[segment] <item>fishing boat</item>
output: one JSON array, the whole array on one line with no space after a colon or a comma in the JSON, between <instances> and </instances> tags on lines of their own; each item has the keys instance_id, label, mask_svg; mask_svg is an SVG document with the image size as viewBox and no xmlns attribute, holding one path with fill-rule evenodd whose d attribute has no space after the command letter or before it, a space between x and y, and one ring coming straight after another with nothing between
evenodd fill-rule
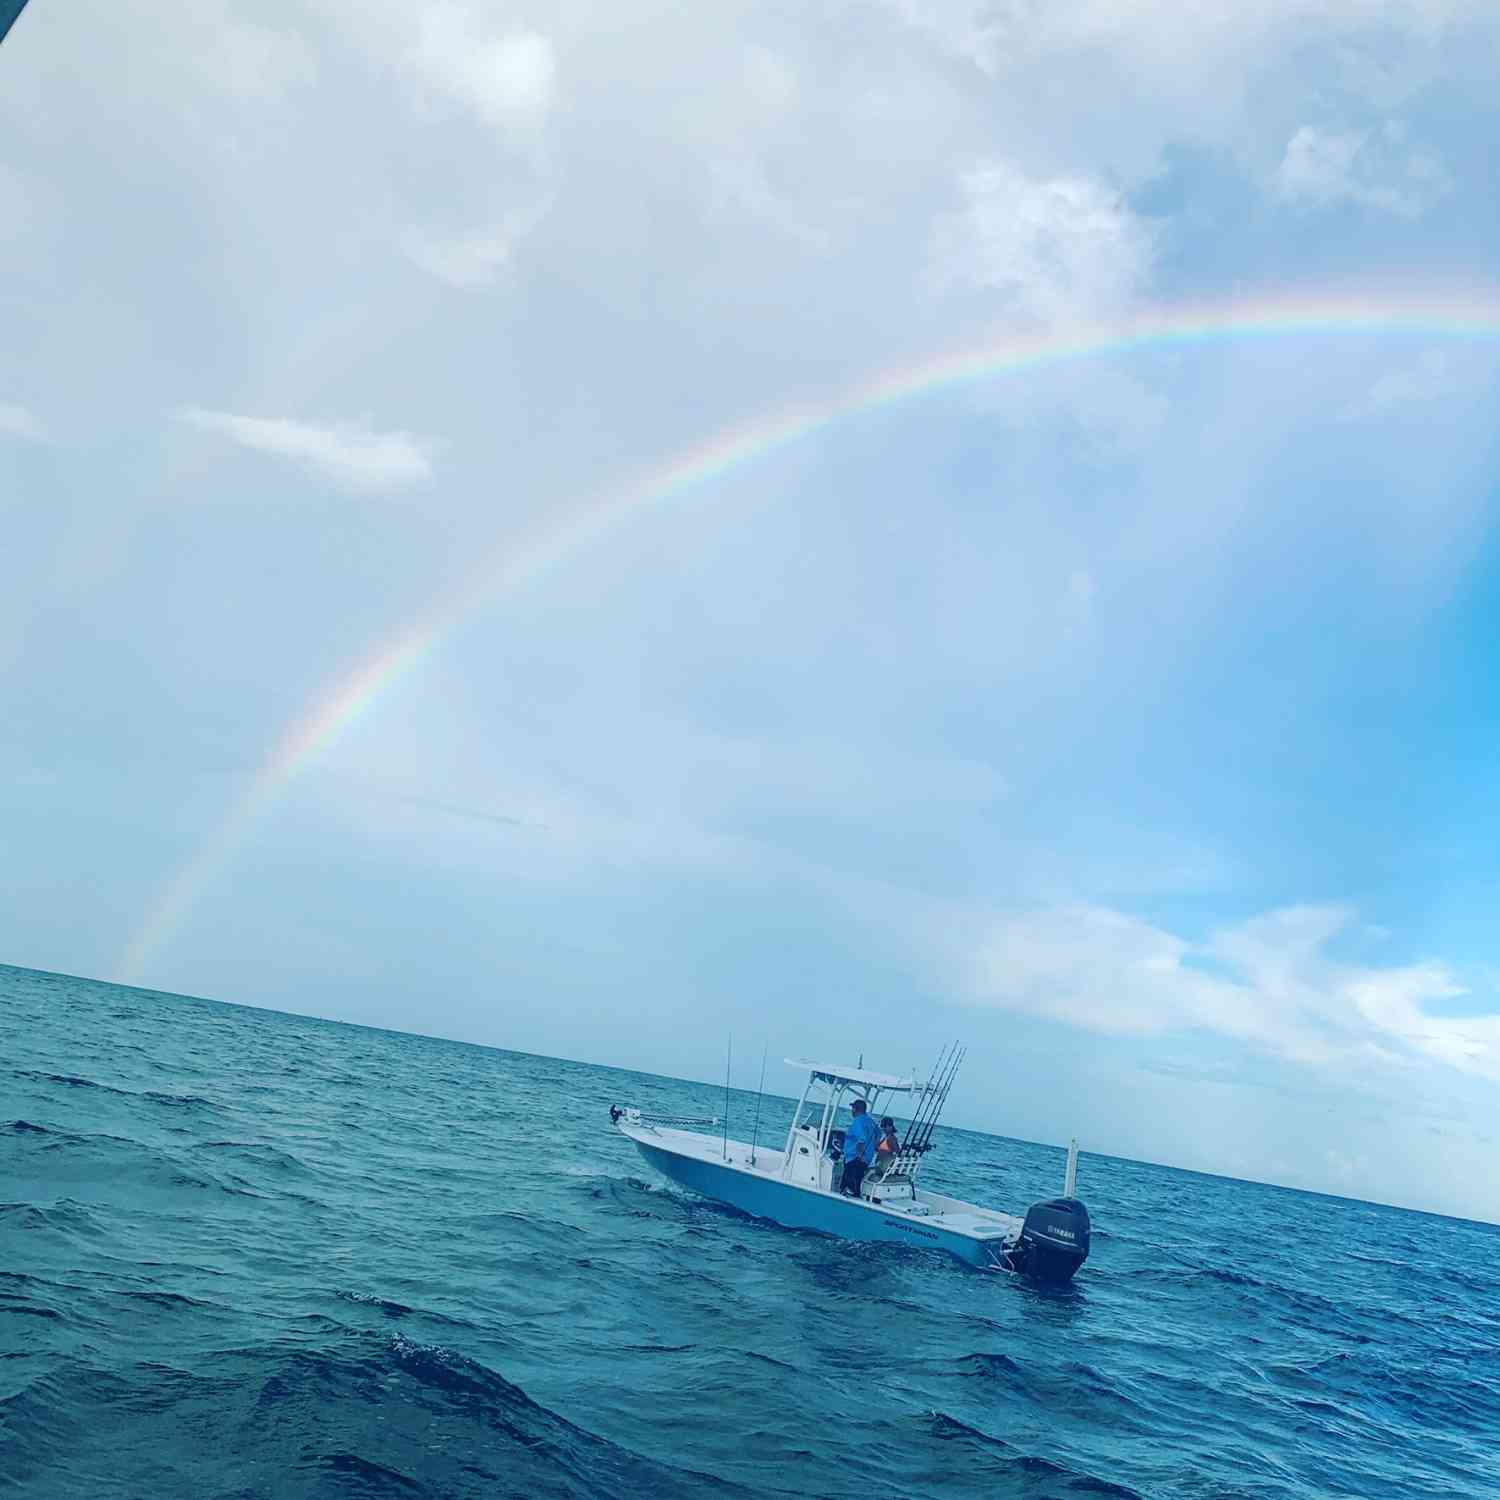
<instances>
[{"instance_id":1,"label":"fishing boat","mask_svg":"<svg viewBox=\"0 0 1500 1500\"><path fill-rule=\"evenodd\" d=\"M786 1063L808 1075L782 1150L730 1138L726 1117L692 1118L648 1113L637 1107L611 1105L611 1120L656 1171L691 1191L784 1226L820 1231L847 1239L942 1249L977 1267L1015 1272L1052 1284L1068 1283L1089 1255L1089 1212L1076 1196L1077 1140L1070 1144L1062 1197L1032 1204L1021 1217L919 1188L917 1176L965 1051L958 1046L945 1050L926 1082L853 1067L787 1058ZM874 1120L899 1100L908 1101L907 1124L897 1147L870 1167L854 1192L845 1191L843 1159L846 1124L858 1099ZM722 1133L704 1134L703 1128L722 1126Z\"/></svg>"}]
</instances>

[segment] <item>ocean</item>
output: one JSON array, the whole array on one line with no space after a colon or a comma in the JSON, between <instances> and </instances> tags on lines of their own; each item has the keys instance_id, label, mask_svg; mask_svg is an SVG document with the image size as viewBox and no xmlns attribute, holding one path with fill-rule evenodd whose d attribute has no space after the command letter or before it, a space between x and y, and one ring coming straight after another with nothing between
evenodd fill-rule
<instances>
[{"instance_id":1,"label":"ocean","mask_svg":"<svg viewBox=\"0 0 1500 1500\"><path fill-rule=\"evenodd\" d=\"M1084 1154L1078 1184L1095 1221L1092 1255L1071 1289L1047 1290L928 1251L858 1246L750 1219L667 1186L608 1125L611 1101L685 1114L718 1113L723 1093L711 1086L0 966L0 1495L33 1497L668 1496L1322 1497L1500 1496L1500 1228ZM1064 1150L942 1127L925 1171L934 1187L1017 1211L1060 1190ZM761 1140L785 1131L791 1104L767 1097ZM730 1110L748 1134L754 1096L736 1094Z\"/></svg>"}]
</instances>

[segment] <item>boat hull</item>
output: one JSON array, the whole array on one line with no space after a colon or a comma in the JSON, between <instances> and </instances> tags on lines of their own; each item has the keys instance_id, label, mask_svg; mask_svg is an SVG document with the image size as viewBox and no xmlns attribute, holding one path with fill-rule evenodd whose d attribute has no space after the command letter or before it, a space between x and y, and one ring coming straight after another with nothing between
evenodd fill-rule
<instances>
[{"instance_id":1,"label":"boat hull","mask_svg":"<svg viewBox=\"0 0 1500 1500\"><path fill-rule=\"evenodd\" d=\"M752 1215L792 1228L818 1231L846 1239L944 1250L971 1264L989 1269L1000 1264L1000 1241L979 1239L943 1229L935 1222L816 1188L806 1187L741 1167L707 1160L655 1145L632 1134L632 1138L646 1162L667 1178L696 1193Z\"/></svg>"}]
</instances>

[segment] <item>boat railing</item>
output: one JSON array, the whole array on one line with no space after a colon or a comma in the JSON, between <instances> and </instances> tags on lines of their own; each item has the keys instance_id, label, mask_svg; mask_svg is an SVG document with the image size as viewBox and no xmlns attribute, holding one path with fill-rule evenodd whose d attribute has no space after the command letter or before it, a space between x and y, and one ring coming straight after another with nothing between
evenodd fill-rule
<instances>
[{"instance_id":1,"label":"boat railing","mask_svg":"<svg viewBox=\"0 0 1500 1500\"><path fill-rule=\"evenodd\" d=\"M653 1131L660 1129L678 1129L699 1126L718 1126L723 1123L723 1117L693 1117L645 1111L637 1107L612 1105L610 1109L611 1121L617 1125L623 1120L626 1124Z\"/></svg>"},{"instance_id":2,"label":"boat railing","mask_svg":"<svg viewBox=\"0 0 1500 1500\"><path fill-rule=\"evenodd\" d=\"M878 1157L866 1180L871 1183L881 1183L894 1184L898 1182L912 1183L921 1161L921 1152L908 1152L903 1150L883 1162Z\"/></svg>"}]
</instances>

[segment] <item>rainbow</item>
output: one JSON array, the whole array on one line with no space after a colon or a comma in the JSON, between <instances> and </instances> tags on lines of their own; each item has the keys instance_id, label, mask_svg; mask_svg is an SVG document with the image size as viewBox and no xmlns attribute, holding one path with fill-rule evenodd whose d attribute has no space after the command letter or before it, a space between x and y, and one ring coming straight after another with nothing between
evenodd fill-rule
<instances>
[{"instance_id":1,"label":"rainbow","mask_svg":"<svg viewBox=\"0 0 1500 1500\"><path fill-rule=\"evenodd\" d=\"M889 368L835 390L786 403L714 433L647 470L542 518L526 531L500 538L452 592L407 621L332 685L282 734L238 801L199 849L169 879L118 960L116 979L136 983L154 957L181 931L202 895L237 854L294 779L421 665L471 616L638 514L851 416L949 389L1069 361L1230 340L1271 340L1292 336L1333 338L1411 336L1483 342L1500 339L1500 294L1489 291L1444 299L1304 294L1145 312L1114 324L1025 335L1007 334Z\"/></svg>"}]
</instances>

